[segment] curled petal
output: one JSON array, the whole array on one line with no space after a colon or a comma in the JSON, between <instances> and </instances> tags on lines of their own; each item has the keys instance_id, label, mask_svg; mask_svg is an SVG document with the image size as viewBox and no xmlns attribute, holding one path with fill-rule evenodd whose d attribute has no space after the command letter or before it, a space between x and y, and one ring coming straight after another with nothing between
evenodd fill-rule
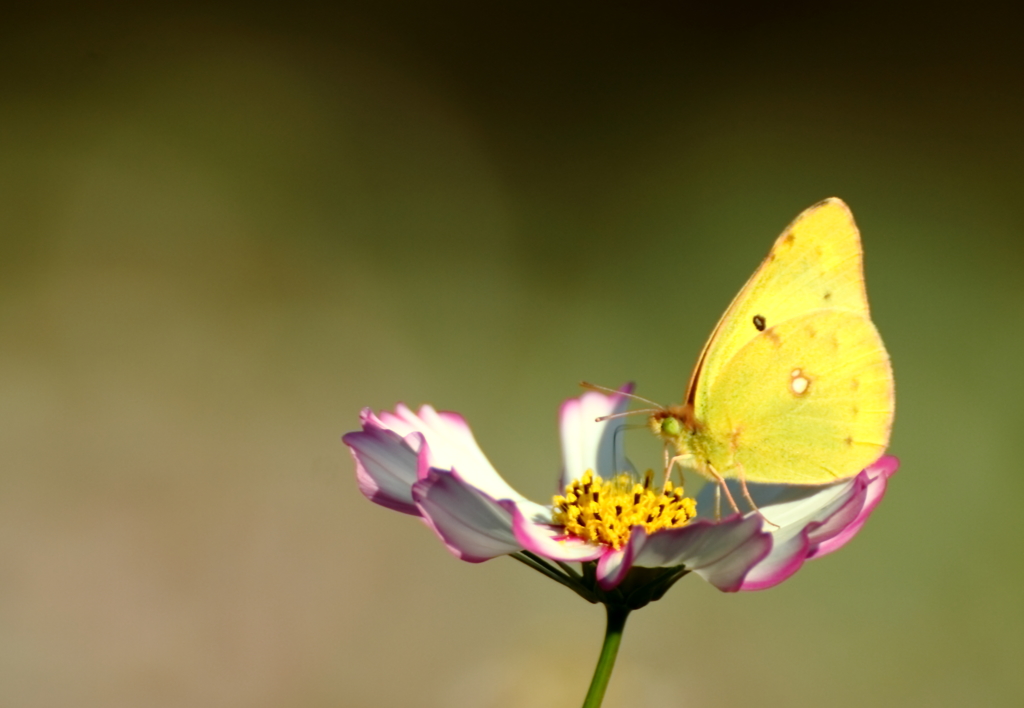
<instances>
[{"instance_id":1,"label":"curled petal","mask_svg":"<svg viewBox=\"0 0 1024 708\"><path fill-rule=\"evenodd\" d=\"M597 565L596 574L599 586L604 590L610 590L619 585L633 567L635 551L634 544L627 544L622 548L617 550L611 549L601 557ZM638 527L634 533L643 533L642 527Z\"/></svg>"},{"instance_id":2,"label":"curled petal","mask_svg":"<svg viewBox=\"0 0 1024 708\"><path fill-rule=\"evenodd\" d=\"M623 441L618 433L624 424L624 418L595 422L597 418L626 411L630 399L624 394L632 392L633 384L625 384L619 394L609 395L591 390L577 398L569 399L563 403L559 414L563 459L563 468L560 489L580 477L589 469L606 479L631 468L625 457Z\"/></svg>"},{"instance_id":3,"label":"curled petal","mask_svg":"<svg viewBox=\"0 0 1024 708\"><path fill-rule=\"evenodd\" d=\"M826 555L842 547L858 533L886 492L888 479L898 470L899 462L895 456L884 456L862 473L866 478L866 492L864 500L855 517L844 527L837 528L830 520L824 523L810 535L811 547L808 559Z\"/></svg>"},{"instance_id":4,"label":"curled petal","mask_svg":"<svg viewBox=\"0 0 1024 708\"><path fill-rule=\"evenodd\" d=\"M450 412L440 412L425 404L416 414L400 403L393 412L380 413L380 423L403 437L418 432L428 445L426 465L421 475L429 468L446 469L458 469L462 480L495 499L526 500L503 480L478 446L466 421L460 415Z\"/></svg>"},{"instance_id":5,"label":"curled petal","mask_svg":"<svg viewBox=\"0 0 1024 708\"><path fill-rule=\"evenodd\" d=\"M535 504L531 504L532 509L524 505L502 500L500 504L511 513L513 520L513 530L517 539L523 548L543 557L562 562L582 562L598 559L605 551L604 547L588 543L580 539L565 535L564 530L543 521L550 518L550 510Z\"/></svg>"},{"instance_id":6,"label":"curled petal","mask_svg":"<svg viewBox=\"0 0 1024 708\"><path fill-rule=\"evenodd\" d=\"M681 565L701 576L721 590L730 592L740 589L747 573L769 554L772 544L770 536L762 530L762 521L758 516L734 516L717 523L699 519L681 528L664 530L649 536L640 526L633 529L629 545L633 547L633 565L650 567L671 567Z\"/></svg>"},{"instance_id":7,"label":"curled petal","mask_svg":"<svg viewBox=\"0 0 1024 708\"><path fill-rule=\"evenodd\" d=\"M887 456L865 469L854 478L824 487L789 487L775 492L774 500L759 506L766 519L778 525L778 529L768 526L774 542L771 553L746 576L740 590L757 590L769 588L788 578L802 566L805 560L830 553L848 542L860 529L884 494L888 479L898 468L898 459ZM757 502L759 493L764 497L764 490L752 491Z\"/></svg>"},{"instance_id":8,"label":"curled petal","mask_svg":"<svg viewBox=\"0 0 1024 708\"><path fill-rule=\"evenodd\" d=\"M345 434L342 439L350 449L356 464L357 481L360 489L365 496L376 503L391 509L413 515L420 514L411 495L411 486L416 481L419 462L419 452L423 446L422 435L412 434L405 438L395 432L382 427L367 408L362 413L364 430Z\"/></svg>"},{"instance_id":9,"label":"curled petal","mask_svg":"<svg viewBox=\"0 0 1024 708\"><path fill-rule=\"evenodd\" d=\"M799 570L807 556L809 545L805 534L801 531L788 537L782 537L774 538L774 544L770 552L756 568L747 574L737 589L748 591L766 589L774 586L787 579Z\"/></svg>"},{"instance_id":10,"label":"curled petal","mask_svg":"<svg viewBox=\"0 0 1024 708\"><path fill-rule=\"evenodd\" d=\"M455 556L469 562L481 562L497 556L515 552L522 548L512 529L512 515L495 500L466 482L456 471L430 469L425 478L415 483L412 488L412 494L421 515Z\"/></svg>"}]
</instances>

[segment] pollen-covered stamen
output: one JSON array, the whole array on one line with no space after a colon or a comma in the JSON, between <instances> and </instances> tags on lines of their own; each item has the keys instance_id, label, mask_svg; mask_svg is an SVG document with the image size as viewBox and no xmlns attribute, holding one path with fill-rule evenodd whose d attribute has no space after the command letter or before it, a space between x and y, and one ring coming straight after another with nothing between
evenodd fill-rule
<instances>
[{"instance_id":1,"label":"pollen-covered stamen","mask_svg":"<svg viewBox=\"0 0 1024 708\"><path fill-rule=\"evenodd\" d=\"M627 543L633 526L643 526L649 534L662 529L682 527L695 515L696 505L693 499L685 497L682 487L675 487L670 480L663 490L652 489L653 472L647 471L642 484L629 474L620 474L608 482L588 470L581 478L566 486L565 495L556 495L553 500L553 523L563 526L568 534L592 542L619 548Z\"/></svg>"}]
</instances>

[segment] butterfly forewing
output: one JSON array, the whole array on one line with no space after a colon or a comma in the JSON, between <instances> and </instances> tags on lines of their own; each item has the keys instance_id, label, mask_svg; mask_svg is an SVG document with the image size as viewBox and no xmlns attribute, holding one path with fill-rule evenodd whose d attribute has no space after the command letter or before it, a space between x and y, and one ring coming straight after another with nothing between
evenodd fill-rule
<instances>
[{"instance_id":1,"label":"butterfly forewing","mask_svg":"<svg viewBox=\"0 0 1024 708\"><path fill-rule=\"evenodd\" d=\"M687 390L686 402L695 404L705 396L724 366L735 353L767 328L816 309L848 310L868 315L868 306L863 276L862 253L859 234L847 205L837 198L830 198L804 211L780 235L769 254L726 310L700 356Z\"/></svg>"}]
</instances>

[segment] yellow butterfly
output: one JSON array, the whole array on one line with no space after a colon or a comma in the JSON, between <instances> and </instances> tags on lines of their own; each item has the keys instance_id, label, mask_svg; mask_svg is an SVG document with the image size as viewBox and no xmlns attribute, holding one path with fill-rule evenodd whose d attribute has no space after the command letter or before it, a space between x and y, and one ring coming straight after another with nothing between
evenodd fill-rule
<instances>
[{"instance_id":1,"label":"yellow butterfly","mask_svg":"<svg viewBox=\"0 0 1024 708\"><path fill-rule=\"evenodd\" d=\"M793 484L824 484L851 477L876 460L887 447L894 414L894 383L889 357L870 316L863 275L861 241L850 210L839 198L830 198L804 211L779 237L767 257L729 306L704 348L690 378L683 404L654 410L648 421L651 429L677 451L667 470L677 461L720 483L732 502L723 478L738 477L746 494L746 481Z\"/></svg>"}]
</instances>

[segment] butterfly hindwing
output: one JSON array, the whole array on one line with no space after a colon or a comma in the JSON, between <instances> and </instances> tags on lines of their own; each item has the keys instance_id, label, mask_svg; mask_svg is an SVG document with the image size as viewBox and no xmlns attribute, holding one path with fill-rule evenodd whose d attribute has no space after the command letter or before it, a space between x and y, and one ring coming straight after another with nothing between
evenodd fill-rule
<instances>
[{"instance_id":1,"label":"butterfly hindwing","mask_svg":"<svg viewBox=\"0 0 1024 708\"><path fill-rule=\"evenodd\" d=\"M813 311L766 329L737 352L724 367L708 396L706 405L695 410L703 425L694 442L709 449L706 456L721 474L735 477L741 472L748 481L821 485L852 475L876 460L886 448L891 427L893 394L891 368L880 337L870 320L856 313L844 311Z\"/></svg>"}]
</instances>

